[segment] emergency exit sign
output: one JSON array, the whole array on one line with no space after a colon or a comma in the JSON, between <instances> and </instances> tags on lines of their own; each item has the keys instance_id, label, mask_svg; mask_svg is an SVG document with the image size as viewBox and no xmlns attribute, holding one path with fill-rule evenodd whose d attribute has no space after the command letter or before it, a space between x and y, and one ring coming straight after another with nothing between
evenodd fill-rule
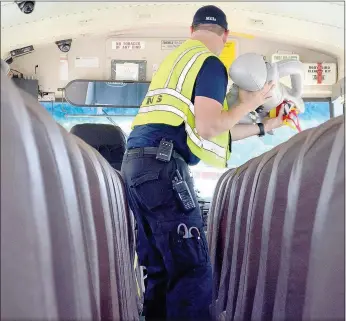
<instances>
[{"instance_id":1,"label":"emergency exit sign","mask_svg":"<svg viewBox=\"0 0 346 321\"><path fill-rule=\"evenodd\" d=\"M337 80L337 69L335 63L304 63L304 85L334 85Z\"/></svg>"}]
</instances>

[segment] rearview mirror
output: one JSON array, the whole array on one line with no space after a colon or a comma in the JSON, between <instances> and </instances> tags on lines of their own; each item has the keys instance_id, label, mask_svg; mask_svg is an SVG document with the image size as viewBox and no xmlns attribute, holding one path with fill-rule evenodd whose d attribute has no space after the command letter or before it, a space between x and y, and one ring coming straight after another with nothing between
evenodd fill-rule
<instances>
[{"instance_id":1,"label":"rearview mirror","mask_svg":"<svg viewBox=\"0 0 346 321\"><path fill-rule=\"evenodd\" d=\"M150 83L148 82L137 82L115 81L84 80L83 80L73 80L65 86L65 98L71 105L82 107L106 107L129 108L139 108L148 90Z\"/></svg>"}]
</instances>

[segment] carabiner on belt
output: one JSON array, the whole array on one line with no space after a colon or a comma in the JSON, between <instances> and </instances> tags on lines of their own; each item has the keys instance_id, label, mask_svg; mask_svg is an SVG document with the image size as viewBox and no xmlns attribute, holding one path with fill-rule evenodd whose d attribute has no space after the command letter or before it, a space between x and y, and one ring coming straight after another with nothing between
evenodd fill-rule
<instances>
[{"instance_id":1,"label":"carabiner on belt","mask_svg":"<svg viewBox=\"0 0 346 321\"><path fill-rule=\"evenodd\" d=\"M197 234L197 239L200 239L200 233L198 228L193 226L188 229L186 225L187 224L182 223L178 225L177 231L178 235L179 235L186 239L195 237ZM181 228L183 228L183 234L181 234ZM195 236L194 234L195 230L197 232Z\"/></svg>"}]
</instances>

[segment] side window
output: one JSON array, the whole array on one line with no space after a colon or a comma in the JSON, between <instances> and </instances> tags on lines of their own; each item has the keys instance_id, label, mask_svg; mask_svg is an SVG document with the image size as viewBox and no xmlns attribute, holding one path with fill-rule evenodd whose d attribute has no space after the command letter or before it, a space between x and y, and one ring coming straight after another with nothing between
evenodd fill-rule
<instances>
[{"instance_id":1,"label":"side window","mask_svg":"<svg viewBox=\"0 0 346 321\"><path fill-rule=\"evenodd\" d=\"M287 126L284 126L275 130L273 135L268 134L261 138L255 136L239 141L233 142L231 158L228 163L228 168L232 168L240 166L249 160L262 154L270 150L276 146L286 141L298 133L296 130L294 130ZM330 119L331 114L329 101L325 100L313 101L305 100L305 107L306 109L304 113L299 115L299 121L302 130L317 126ZM218 170L208 166L207 166L201 162L196 166L192 166L191 170L195 178L196 187L200 192L201 197L211 198L216 184L219 178L225 170Z\"/></svg>"},{"instance_id":2,"label":"side window","mask_svg":"<svg viewBox=\"0 0 346 321\"><path fill-rule=\"evenodd\" d=\"M237 167L243 164L247 161L264 153L276 146L286 141L298 133L296 130L294 130L287 126L284 126L275 130L273 135L266 134L263 138L252 137L239 141L233 143L232 150L232 156L229 162L229 167ZM330 108L329 101L305 101L305 112L299 115L299 121L302 130L318 126L319 125L330 119Z\"/></svg>"}]
</instances>

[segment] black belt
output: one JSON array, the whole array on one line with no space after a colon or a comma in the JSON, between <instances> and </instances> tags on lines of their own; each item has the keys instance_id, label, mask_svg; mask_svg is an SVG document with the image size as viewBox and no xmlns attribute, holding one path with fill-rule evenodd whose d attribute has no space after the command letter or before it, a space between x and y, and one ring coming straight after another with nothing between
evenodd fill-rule
<instances>
[{"instance_id":1,"label":"black belt","mask_svg":"<svg viewBox=\"0 0 346 321\"><path fill-rule=\"evenodd\" d=\"M130 149L125 152L125 156L131 156L150 155L154 155L156 156L158 148L156 147L143 147L141 148L136 148ZM184 158L178 153L174 150L173 149L172 157L180 159L184 161L185 162Z\"/></svg>"}]
</instances>

